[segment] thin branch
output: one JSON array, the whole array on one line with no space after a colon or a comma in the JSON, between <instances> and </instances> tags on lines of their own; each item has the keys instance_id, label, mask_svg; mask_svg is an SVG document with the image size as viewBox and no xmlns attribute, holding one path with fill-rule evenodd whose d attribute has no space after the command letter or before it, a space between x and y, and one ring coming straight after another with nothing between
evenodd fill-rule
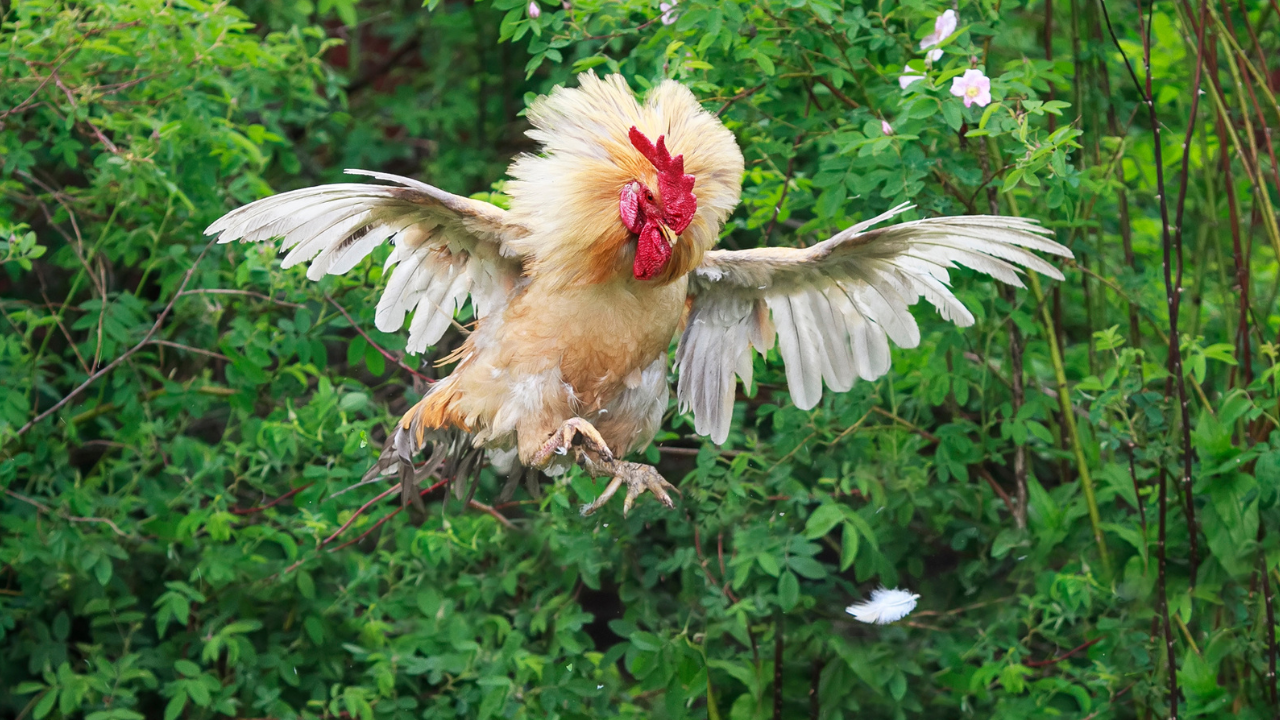
<instances>
[{"instance_id":1,"label":"thin branch","mask_svg":"<svg viewBox=\"0 0 1280 720\"><path fill-rule=\"evenodd\" d=\"M409 505L401 504L402 505L381 518L365 531L355 538L327 551L332 553L357 543L361 541L390 519L404 510ZM365 505L340 529L339 533L344 529L373 502L399 489L399 483L397 485ZM451 479L444 479L419 492L419 498L447 484ZM300 560L284 571L284 575L301 564L304 560ZM339 534L335 534L321 543L320 548L324 547L327 543Z\"/></svg>"},{"instance_id":2,"label":"thin branch","mask_svg":"<svg viewBox=\"0 0 1280 720\"><path fill-rule=\"evenodd\" d=\"M1161 127L1153 97L1149 37L1144 37L1144 62L1145 84L1140 83L1114 30L1104 0L1099 0L1108 29L1130 72L1131 77L1147 108L1153 140L1153 154L1158 204L1160 212L1163 261L1162 265L1169 322L1169 340L1168 367L1176 387L1180 410L1183 470L1181 481L1185 495L1185 502L1190 544L1190 584L1195 587L1198 567L1197 526L1193 499L1191 433L1188 400L1181 353L1178 319L1180 304L1182 265L1180 234L1176 246L1171 230L1163 165ZM1194 93L1198 98L1199 64L1205 60L1203 33L1205 24L1202 20L1199 30L1197 69L1195 76L1197 86ZM1184 152L1182 178L1184 193L1190 159L1190 142ZM1176 283L1173 265L1176 250L1178 267ZM1176 696L1172 701L1172 716L1176 717ZM1206 0L1201 0L1201 16L1206 12ZM1188 121L1194 125L1196 119L1193 114ZM1171 676L1177 671L1171 667Z\"/></svg>"},{"instance_id":3,"label":"thin branch","mask_svg":"<svg viewBox=\"0 0 1280 720\"><path fill-rule=\"evenodd\" d=\"M973 466L978 474L983 477L1001 499L1015 519L1020 529L1025 527L1025 520L1021 520L1019 514L1018 505L998 483L986 468L979 466Z\"/></svg>"},{"instance_id":4,"label":"thin branch","mask_svg":"<svg viewBox=\"0 0 1280 720\"><path fill-rule=\"evenodd\" d=\"M102 523L107 525L117 534L123 537L130 537L123 531L110 519L95 517L72 516L62 512L55 511L45 504L4 487L5 494L30 505L47 514L62 518L74 523Z\"/></svg>"},{"instance_id":5,"label":"thin branch","mask_svg":"<svg viewBox=\"0 0 1280 720\"><path fill-rule=\"evenodd\" d=\"M705 575L710 584L720 590L723 595L735 605L739 600L729 588L729 583L724 579L726 575L724 570L722 534L718 538L718 549L721 572L721 579L715 578L708 567L709 561L705 558L701 548L699 526L692 520L686 510L686 517L693 526L695 551Z\"/></svg>"},{"instance_id":6,"label":"thin branch","mask_svg":"<svg viewBox=\"0 0 1280 720\"><path fill-rule=\"evenodd\" d=\"M151 328L140 342L110 363L97 371L51 407L38 415L23 426L15 433L14 438L20 437L27 432L35 425L64 406L95 382L126 360L147 344L161 327L207 252L217 240L211 240L202 251L184 277L179 289L164 308Z\"/></svg>"},{"instance_id":7,"label":"thin branch","mask_svg":"<svg viewBox=\"0 0 1280 720\"><path fill-rule=\"evenodd\" d=\"M713 114L718 117L735 102L741 100L749 98L762 89L766 87L766 82L755 87L744 91L727 99L725 103Z\"/></svg>"},{"instance_id":8,"label":"thin branch","mask_svg":"<svg viewBox=\"0 0 1280 720\"><path fill-rule=\"evenodd\" d=\"M325 297L348 321L353 328L374 348L387 359L412 375L428 384L432 384L436 381L413 369L376 343L359 325L343 306L326 293Z\"/></svg>"},{"instance_id":9,"label":"thin branch","mask_svg":"<svg viewBox=\"0 0 1280 720\"><path fill-rule=\"evenodd\" d=\"M238 515L248 515L263 511L276 505L311 487L315 483L308 483L284 494L268 503L250 508L232 508L231 513Z\"/></svg>"},{"instance_id":10,"label":"thin branch","mask_svg":"<svg viewBox=\"0 0 1280 720\"><path fill-rule=\"evenodd\" d=\"M170 347L208 356L225 361L230 362L230 358L220 353L193 347L170 341L164 340L151 340L149 344Z\"/></svg>"},{"instance_id":11,"label":"thin branch","mask_svg":"<svg viewBox=\"0 0 1280 720\"><path fill-rule=\"evenodd\" d=\"M877 406L873 406L872 411L892 420L924 438L930 442L936 444L940 443L940 438L893 413Z\"/></svg>"},{"instance_id":12,"label":"thin branch","mask_svg":"<svg viewBox=\"0 0 1280 720\"><path fill-rule=\"evenodd\" d=\"M332 534L321 542L321 547L331 542L344 532L348 527L370 507L379 501L394 493L399 491L401 487L401 483L396 483L395 485L368 501L352 514L350 518Z\"/></svg>"},{"instance_id":13,"label":"thin branch","mask_svg":"<svg viewBox=\"0 0 1280 720\"><path fill-rule=\"evenodd\" d=\"M850 98L837 88L825 78L819 75L815 75L813 79L820 84L827 88L831 93L835 97L852 109L860 108L859 104Z\"/></svg>"},{"instance_id":14,"label":"thin branch","mask_svg":"<svg viewBox=\"0 0 1280 720\"><path fill-rule=\"evenodd\" d=\"M1022 664L1028 667L1035 668L1050 666L1068 658L1089 647L1101 641L1103 637L1099 637L1088 641L1081 645L1067 652L1050 659L1042 661L1027 661Z\"/></svg>"},{"instance_id":15,"label":"thin branch","mask_svg":"<svg viewBox=\"0 0 1280 720\"><path fill-rule=\"evenodd\" d=\"M775 613L775 645L773 691L773 720L782 720L782 697L783 675L784 645L784 619L782 611L778 609Z\"/></svg>"},{"instance_id":16,"label":"thin branch","mask_svg":"<svg viewBox=\"0 0 1280 720\"><path fill-rule=\"evenodd\" d=\"M205 288L186 291L181 294L186 295L209 294L240 295L254 297L265 300L279 305L296 308L301 308L306 306L303 304L290 302L277 299L259 292L232 289L214 288Z\"/></svg>"},{"instance_id":17,"label":"thin branch","mask_svg":"<svg viewBox=\"0 0 1280 720\"><path fill-rule=\"evenodd\" d=\"M469 508L476 509L488 514L509 530L517 530L516 526L507 518L494 507L478 501L472 498L468 503Z\"/></svg>"}]
</instances>

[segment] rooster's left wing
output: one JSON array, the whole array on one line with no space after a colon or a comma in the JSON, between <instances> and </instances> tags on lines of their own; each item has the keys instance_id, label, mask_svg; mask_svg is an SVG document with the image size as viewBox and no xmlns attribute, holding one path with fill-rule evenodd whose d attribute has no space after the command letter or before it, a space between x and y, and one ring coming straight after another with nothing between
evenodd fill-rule
<instances>
[{"instance_id":1,"label":"rooster's left wing","mask_svg":"<svg viewBox=\"0 0 1280 720\"><path fill-rule=\"evenodd\" d=\"M398 331L409 311L415 311L406 350L417 354L438 341L470 295L478 318L502 306L521 272L521 254L511 247L511 241L527 235L528 230L495 205L456 195L409 178L374 171L348 170L350 174L371 176L397 185L334 184L296 190L253 202L222 217L204 232L219 235L219 243L234 241L256 242L283 236L284 268L309 261L308 278L319 281L325 274L344 274L384 241L392 240L396 245L385 266L390 277L376 309L375 324L382 332Z\"/></svg>"},{"instance_id":2,"label":"rooster's left wing","mask_svg":"<svg viewBox=\"0 0 1280 720\"><path fill-rule=\"evenodd\" d=\"M721 444L728 436L735 393L734 373L750 384L752 367L750 347L765 354L777 338L792 399L798 408L811 409L821 398L823 380L833 391L848 391L858 377L871 381L887 372L891 363L887 338L905 349L917 346L921 335L909 308L923 295L944 317L962 327L972 325L974 318L950 290L948 269L965 266L1021 288L1019 265L1061 281L1062 273L1027 249L1071 258L1070 250L1044 236L1050 232L1032 221L1012 217L972 216L925 219L868 231L871 226L910 208L904 204L876 218L857 224L810 248L761 248L739 251L709 251L690 277L691 312L675 358L679 375L677 392L682 412L693 409L696 431Z\"/></svg>"}]
</instances>

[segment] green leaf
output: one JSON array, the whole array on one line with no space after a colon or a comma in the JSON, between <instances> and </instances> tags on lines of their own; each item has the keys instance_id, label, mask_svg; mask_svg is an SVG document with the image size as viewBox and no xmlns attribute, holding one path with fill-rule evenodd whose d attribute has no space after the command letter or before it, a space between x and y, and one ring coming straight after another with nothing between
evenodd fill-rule
<instances>
[{"instance_id":1,"label":"green leaf","mask_svg":"<svg viewBox=\"0 0 1280 720\"><path fill-rule=\"evenodd\" d=\"M180 717L187 704L188 696L186 690L180 689L165 706L164 720L175 720Z\"/></svg>"},{"instance_id":2,"label":"green leaf","mask_svg":"<svg viewBox=\"0 0 1280 720\"><path fill-rule=\"evenodd\" d=\"M50 688L40 699L36 704L33 710L33 716L38 720L46 716L51 712L58 697L58 691Z\"/></svg>"},{"instance_id":3,"label":"green leaf","mask_svg":"<svg viewBox=\"0 0 1280 720\"><path fill-rule=\"evenodd\" d=\"M958 131L963 123L962 108L961 102L957 99L948 99L941 102L941 109L943 117L948 126L953 130Z\"/></svg>"},{"instance_id":4,"label":"green leaf","mask_svg":"<svg viewBox=\"0 0 1280 720\"><path fill-rule=\"evenodd\" d=\"M833 503L819 506L808 518L805 528L805 538L810 539L815 539L826 535L833 528L844 519L844 512L840 506Z\"/></svg>"},{"instance_id":5,"label":"green leaf","mask_svg":"<svg viewBox=\"0 0 1280 720\"><path fill-rule=\"evenodd\" d=\"M763 553L756 556L758 562L762 570L769 575L776 578L781 572L781 568L776 557L770 554Z\"/></svg>"},{"instance_id":6,"label":"green leaf","mask_svg":"<svg viewBox=\"0 0 1280 720\"><path fill-rule=\"evenodd\" d=\"M842 548L840 564L840 569L842 572L849 568L855 560L859 549L859 534L856 528L850 523L846 522L843 526L842 531Z\"/></svg>"},{"instance_id":7,"label":"green leaf","mask_svg":"<svg viewBox=\"0 0 1280 720\"><path fill-rule=\"evenodd\" d=\"M827 571L819 562L810 557L797 556L793 555L788 557L788 564L794 571L807 578L812 579L821 579L827 576Z\"/></svg>"},{"instance_id":8,"label":"green leaf","mask_svg":"<svg viewBox=\"0 0 1280 720\"><path fill-rule=\"evenodd\" d=\"M315 586L313 580L308 572L299 570L297 573L296 584L301 595L305 598L310 600L315 598Z\"/></svg>"},{"instance_id":9,"label":"green leaf","mask_svg":"<svg viewBox=\"0 0 1280 720\"><path fill-rule=\"evenodd\" d=\"M372 374L376 377L380 377L385 373L386 365L386 360L382 353L374 347L370 346L365 350L364 360L367 367Z\"/></svg>"},{"instance_id":10,"label":"green leaf","mask_svg":"<svg viewBox=\"0 0 1280 720\"><path fill-rule=\"evenodd\" d=\"M655 652L661 649L664 644L662 640L652 633L641 631L637 631L630 636L631 643L637 648L644 651Z\"/></svg>"},{"instance_id":11,"label":"green leaf","mask_svg":"<svg viewBox=\"0 0 1280 720\"><path fill-rule=\"evenodd\" d=\"M791 571L786 571L780 575L778 583L778 594L779 604L784 612L789 612L795 607L799 599L799 582L795 575Z\"/></svg>"}]
</instances>

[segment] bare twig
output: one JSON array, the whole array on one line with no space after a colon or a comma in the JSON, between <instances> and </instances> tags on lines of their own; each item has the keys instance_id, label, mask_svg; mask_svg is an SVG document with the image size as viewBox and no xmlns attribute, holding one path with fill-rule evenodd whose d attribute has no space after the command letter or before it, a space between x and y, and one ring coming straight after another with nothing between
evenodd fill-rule
<instances>
[{"instance_id":1,"label":"bare twig","mask_svg":"<svg viewBox=\"0 0 1280 720\"><path fill-rule=\"evenodd\" d=\"M352 514L350 518L332 534L321 542L321 547L330 543L340 535L359 517L370 507L379 501L394 493L399 491L401 487L401 483L396 483L395 485L368 501Z\"/></svg>"},{"instance_id":2,"label":"bare twig","mask_svg":"<svg viewBox=\"0 0 1280 720\"><path fill-rule=\"evenodd\" d=\"M1027 661L1022 664L1028 667L1035 668L1050 666L1068 658L1089 647L1101 641L1103 637L1099 637L1088 641L1073 649L1067 652L1050 659L1042 661Z\"/></svg>"},{"instance_id":3,"label":"bare twig","mask_svg":"<svg viewBox=\"0 0 1280 720\"><path fill-rule=\"evenodd\" d=\"M337 308L355 330L376 350L388 360L417 378L431 385L435 380L415 370L376 343L359 325L343 306L326 293L326 299Z\"/></svg>"},{"instance_id":4,"label":"bare twig","mask_svg":"<svg viewBox=\"0 0 1280 720\"><path fill-rule=\"evenodd\" d=\"M693 526L694 530L694 541L695 551L705 575L710 584L718 589L731 603L736 604L739 600L729 588L729 582L725 578L722 535L718 536L718 549L721 572L721 579L716 579L708 567L709 562L704 556L701 548L699 528L686 511L686 517Z\"/></svg>"},{"instance_id":5,"label":"bare twig","mask_svg":"<svg viewBox=\"0 0 1280 720\"><path fill-rule=\"evenodd\" d=\"M248 515L263 511L278 504L311 487L315 483L309 483L294 489L267 503L250 508L233 508L231 512L237 515Z\"/></svg>"},{"instance_id":6,"label":"bare twig","mask_svg":"<svg viewBox=\"0 0 1280 720\"><path fill-rule=\"evenodd\" d=\"M27 432L36 424L63 407L92 384L118 366L150 342L152 338L163 324L205 255L215 241L211 240L202 251L184 277L177 291L162 311L151 328L142 340L113 361L96 372L51 407L39 414L19 429L14 435L16 439Z\"/></svg>"},{"instance_id":7,"label":"bare twig","mask_svg":"<svg viewBox=\"0 0 1280 720\"><path fill-rule=\"evenodd\" d=\"M305 307L305 305L277 299L259 292L232 289L212 288L203 288L184 291L181 295L213 294L240 295L254 297L287 307L300 308Z\"/></svg>"},{"instance_id":8,"label":"bare twig","mask_svg":"<svg viewBox=\"0 0 1280 720\"><path fill-rule=\"evenodd\" d=\"M473 499L468 501L469 507L488 514L509 530L517 530L516 526L507 518L492 506L486 504Z\"/></svg>"},{"instance_id":9,"label":"bare twig","mask_svg":"<svg viewBox=\"0 0 1280 720\"><path fill-rule=\"evenodd\" d=\"M740 100L749 98L767 85L763 83L730 97L726 101L714 114L718 117L735 102Z\"/></svg>"},{"instance_id":10,"label":"bare twig","mask_svg":"<svg viewBox=\"0 0 1280 720\"><path fill-rule=\"evenodd\" d=\"M873 406L872 411L892 420L906 428L918 434L930 442L936 444L941 442L939 437L921 428L893 413L878 406Z\"/></svg>"},{"instance_id":11,"label":"bare twig","mask_svg":"<svg viewBox=\"0 0 1280 720\"><path fill-rule=\"evenodd\" d=\"M1019 507L1003 488L1001 488L992 475L983 466L973 466L979 475L984 478L994 491L1001 499L1014 518L1019 528L1025 528L1025 520L1021 520L1019 514Z\"/></svg>"},{"instance_id":12,"label":"bare twig","mask_svg":"<svg viewBox=\"0 0 1280 720\"><path fill-rule=\"evenodd\" d=\"M773 720L782 720L782 697L783 675L784 645L784 618L780 609L775 612L775 646L773 692Z\"/></svg>"},{"instance_id":13,"label":"bare twig","mask_svg":"<svg viewBox=\"0 0 1280 720\"><path fill-rule=\"evenodd\" d=\"M123 531L110 519L95 517L72 516L62 512L57 512L45 504L4 487L5 494L30 505L47 514L62 518L74 523L100 523L108 525L115 533L123 537L130 537Z\"/></svg>"},{"instance_id":14,"label":"bare twig","mask_svg":"<svg viewBox=\"0 0 1280 720\"><path fill-rule=\"evenodd\" d=\"M827 88L831 94L847 106L851 108L856 109L860 107L858 103L850 98L837 88L829 81L826 78L819 75L814 75L813 79L820 84Z\"/></svg>"},{"instance_id":15,"label":"bare twig","mask_svg":"<svg viewBox=\"0 0 1280 720\"><path fill-rule=\"evenodd\" d=\"M170 347L211 357L225 361L230 362L230 358L220 353L193 347L170 341L162 340L151 340L149 344Z\"/></svg>"}]
</instances>

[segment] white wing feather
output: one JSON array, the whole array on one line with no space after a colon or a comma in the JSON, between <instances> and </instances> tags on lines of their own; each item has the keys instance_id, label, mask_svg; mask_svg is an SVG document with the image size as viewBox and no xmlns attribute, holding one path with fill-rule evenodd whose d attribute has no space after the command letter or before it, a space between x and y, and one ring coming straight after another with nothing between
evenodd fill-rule
<instances>
[{"instance_id":1,"label":"white wing feather","mask_svg":"<svg viewBox=\"0 0 1280 720\"><path fill-rule=\"evenodd\" d=\"M872 624L888 624L904 618L915 609L919 595L900 589L888 589L881 587L872 591L870 599L849 606L845 610L859 621Z\"/></svg>"},{"instance_id":2,"label":"white wing feather","mask_svg":"<svg viewBox=\"0 0 1280 720\"><path fill-rule=\"evenodd\" d=\"M507 244L507 240L528 234L526 229L507 220L506 212L496 206L452 194L412 179L375 171L347 170L349 174L367 175L396 185L335 184L297 190L262 199L231 212L210 225L205 235L218 235L219 242L257 242L282 236L281 251L289 251L281 265L286 268L309 261L308 278L318 280L327 274L345 274L382 243L391 239L396 245L385 266L387 285L377 307L375 326L386 333L402 328L407 313L414 312L407 349L411 353L421 352L439 340L469 295L480 318L503 304L520 268L520 260Z\"/></svg>"},{"instance_id":3,"label":"white wing feather","mask_svg":"<svg viewBox=\"0 0 1280 720\"><path fill-rule=\"evenodd\" d=\"M904 349L918 346L921 332L909 309L923 296L945 319L965 328L975 319L950 290L950 270L965 266L1020 288L1023 267L1061 281L1062 273L1031 250L1071 258L1071 251L1045 236L1051 232L1032 221L1014 217L972 216L925 219L869 231L869 227L911 208L901 205L875 218L859 223L808 249L776 248L708 252L690 277L691 313L677 353L678 395L682 412L693 410L696 431L719 443L727 440L737 376L749 376L751 345L763 354L777 340L793 402L802 409L813 408L821 399L823 384L837 391L849 390L857 379L872 380L889 371L889 339Z\"/></svg>"}]
</instances>

